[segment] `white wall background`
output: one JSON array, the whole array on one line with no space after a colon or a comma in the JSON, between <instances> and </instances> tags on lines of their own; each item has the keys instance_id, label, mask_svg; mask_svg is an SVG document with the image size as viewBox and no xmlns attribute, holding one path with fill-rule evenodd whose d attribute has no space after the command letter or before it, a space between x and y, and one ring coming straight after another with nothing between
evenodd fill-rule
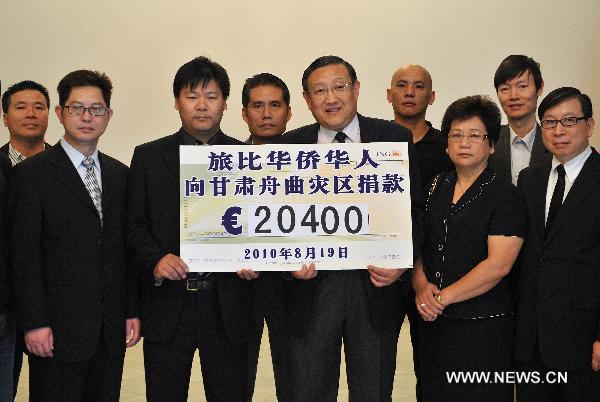
<instances>
[{"instance_id":1,"label":"white wall background","mask_svg":"<svg viewBox=\"0 0 600 402\"><path fill-rule=\"evenodd\" d=\"M546 92L565 85L578 87L590 95L600 117L600 0L538 0L454 0L372 0L368 2L312 0L293 2L269 0L228 1L172 0L80 0L30 1L0 0L0 77L3 89L20 80L31 79L47 85L51 93L52 108L57 102L56 85L65 74L75 69L88 68L105 72L113 79L114 89L112 105L115 113L99 148L128 164L135 145L172 133L179 128L178 113L173 109L172 80L179 66L198 55L207 55L222 64L229 71L232 91L222 123L223 131L241 139L247 138L247 129L241 118L241 89L245 78L259 72L272 72L285 80L291 90L293 114L288 129L314 122L301 97L301 73L316 57L327 54L338 54L354 65L361 83L359 111L366 115L391 119L393 114L385 96L393 70L404 63L419 63L430 69L437 94L436 102L429 110L428 118L438 127L446 106L458 97L479 93L495 96L493 75L500 61L509 54L528 54L541 63ZM47 137L54 144L62 134L56 116L52 113ZM7 129L0 126L0 145L9 139ZM598 129L592 143L600 145L600 133Z\"/></svg>"}]
</instances>

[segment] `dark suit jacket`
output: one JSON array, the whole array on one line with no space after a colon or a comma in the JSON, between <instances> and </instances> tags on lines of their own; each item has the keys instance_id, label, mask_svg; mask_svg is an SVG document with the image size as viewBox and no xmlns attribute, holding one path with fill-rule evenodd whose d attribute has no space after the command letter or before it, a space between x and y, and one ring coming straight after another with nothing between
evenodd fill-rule
<instances>
[{"instance_id":1,"label":"dark suit jacket","mask_svg":"<svg viewBox=\"0 0 600 402\"><path fill-rule=\"evenodd\" d=\"M140 272L142 295L142 324L144 337L155 342L167 342L175 332L180 310L184 300L186 280L174 281L164 280L161 286L155 286L153 271L158 261L168 253L179 255L180 236L179 169L179 147L182 143L182 133L178 133L135 147L129 177L128 230L129 244ZM226 333L232 342L241 342L247 339L249 333L248 326L251 321L252 306L249 281L239 279L235 273L214 274L216 282L221 315ZM244 143L220 133L220 140L214 145L242 145Z\"/></svg>"},{"instance_id":2,"label":"dark suit jacket","mask_svg":"<svg viewBox=\"0 0 600 402\"><path fill-rule=\"evenodd\" d=\"M490 157L488 163L491 167L503 177L511 182L512 182L511 160L510 145L510 130L508 125L503 125L500 132L498 141L494 144L495 152ZM534 141L529 166L552 159L552 155L544 146L541 134L541 127L536 124L535 140Z\"/></svg>"},{"instance_id":3,"label":"dark suit jacket","mask_svg":"<svg viewBox=\"0 0 600 402\"><path fill-rule=\"evenodd\" d=\"M549 232L545 237L545 201L551 161L525 169L519 176L519 188L525 200L529 219L527 235L521 257L521 268L518 279L516 314L515 358L519 361L527 361L531 358L537 339L542 360L550 369L591 371L592 343L600 337L600 207L600 155L594 150L577 177L555 219Z\"/></svg>"},{"instance_id":4,"label":"dark suit jacket","mask_svg":"<svg viewBox=\"0 0 600 402\"><path fill-rule=\"evenodd\" d=\"M423 201L420 176L411 132L407 129L393 122L358 115L359 121L361 142L408 142L409 156L409 169L411 188L413 231L413 240L414 260L419 256L423 240L422 224L423 210ZM310 327L315 307L314 303L317 282L325 277L329 272L321 271L314 280L291 280L289 286L288 299L289 321L293 328L293 333L304 333ZM381 288L376 288L370 281L368 272L364 269L363 273L371 315L372 324L380 327L386 324L386 313L397 310L400 294L400 282ZM316 123L290 131L279 138L279 143L306 144L317 143L318 137L319 124Z\"/></svg>"},{"instance_id":5,"label":"dark suit jacket","mask_svg":"<svg viewBox=\"0 0 600 402\"><path fill-rule=\"evenodd\" d=\"M127 278L125 222L127 166L99 152L102 186L103 225L82 180L60 143L49 150L28 159L14 167L10 197L11 217L11 260L13 275L14 296L19 326L24 331L49 326L54 334L54 357L65 362L89 360L96 350L102 333L109 353L123 354L125 346L125 322L127 317L135 317L135 293L127 291L133 280Z\"/></svg>"},{"instance_id":6,"label":"dark suit jacket","mask_svg":"<svg viewBox=\"0 0 600 402\"><path fill-rule=\"evenodd\" d=\"M8 253L7 240L6 209L9 174L11 169L11 163L8 157L4 154L0 154L0 315L7 312L9 308L10 292L10 278L7 254Z\"/></svg>"}]
</instances>

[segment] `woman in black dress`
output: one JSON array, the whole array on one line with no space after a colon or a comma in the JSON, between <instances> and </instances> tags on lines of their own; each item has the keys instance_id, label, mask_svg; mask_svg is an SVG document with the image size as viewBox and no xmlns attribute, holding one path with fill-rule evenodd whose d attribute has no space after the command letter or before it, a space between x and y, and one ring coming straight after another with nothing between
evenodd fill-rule
<instances>
[{"instance_id":1,"label":"woman in black dress","mask_svg":"<svg viewBox=\"0 0 600 402\"><path fill-rule=\"evenodd\" d=\"M488 158L494 151L494 144L499 134L501 118L500 112L494 102L483 96L472 96L457 100L448 107L442 122L442 133L448 137L448 153L455 166L455 171L438 175L426 189L427 201L424 221L426 236L422 257L416 262L412 280L416 295L415 302L422 319L419 323L419 340L420 370L423 401L513 401L511 378L505 379L512 369L513 309L512 294L507 276L513 266L523 242L527 215L515 187L488 167ZM462 375L480 375L480 378L455 378Z\"/></svg>"}]
</instances>

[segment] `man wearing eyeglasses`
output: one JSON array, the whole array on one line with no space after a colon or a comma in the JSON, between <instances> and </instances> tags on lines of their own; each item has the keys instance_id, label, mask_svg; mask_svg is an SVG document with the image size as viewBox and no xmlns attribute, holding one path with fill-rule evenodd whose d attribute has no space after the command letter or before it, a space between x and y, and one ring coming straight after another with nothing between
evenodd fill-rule
<instances>
[{"instance_id":1,"label":"man wearing eyeglasses","mask_svg":"<svg viewBox=\"0 0 600 402\"><path fill-rule=\"evenodd\" d=\"M508 120L508 125L502 127L498 141L494 144L495 152L490 156L489 164L500 174L510 180L516 185L519 172L526 167L541 162L549 160L551 156L547 151L542 141L540 128L536 121L536 111L538 98L542 94L544 85L539 64L531 58L523 55L510 55L501 62L494 76L494 84L500 104Z\"/></svg>"},{"instance_id":2,"label":"man wearing eyeglasses","mask_svg":"<svg viewBox=\"0 0 600 402\"><path fill-rule=\"evenodd\" d=\"M550 92L540 104L538 112L544 144L552 155L551 159L526 169L520 174L518 185L526 204L529 218L527 236L521 256L521 267L517 284L516 331L514 354L518 371L538 374L541 380L537 383L517 383L517 400L522 401L597 401L600 391L600 210L600 155L588 144L595 125L590 98L575 88L563 87ZM561 379L557 374L568 376Z\"/></svg>"},{"instance_id":3,"label":"man wearing eyeglasses","mask_svg":"<svg viewBox=\"0 0 600 402\"><path fill-rule=\"evenodd\" d=\"M30 355L29 361L30 401L117 401L119 397L125 347L135 345L140 338L140 325L135 305L136 285L127 264L125 221L127 166L97 150L98 140L105 131L113 113L110 107L112 84L105 74L87 70L78 70L66 75L58 84L59 104L54 110L64 129L64 136L53 148L18 164L14 169L10 198L11 228L11 258L15 302L19 327L24 331L25 343Z\"/></svg>"},{"instance_id":4,"label":"man wearing eyeglasses","mask_svg":"<svg viewBox=\"0 0 600 402\"><path fill-rule=\"evenodd\" d=\"M343 339L350 400L390 401L394 378L397 337L404 313L401 309L399 285L397 281L405 270L400 268L352 267L343 271L318 271L314 264L309 264L292 273L288 297L291 328L293 391L293 401L337 401L341 345ZM408 142L409 146L413 228L414 258L418 257L421 235L421 185L410 131L392 122L360 116L356 111L360 87L354 68L342 58L335 56L318 57L305 71L302 78L303 96L317 123L293 130L282 137L283 143L319 143Z\"/></svg>"}]
</instances>

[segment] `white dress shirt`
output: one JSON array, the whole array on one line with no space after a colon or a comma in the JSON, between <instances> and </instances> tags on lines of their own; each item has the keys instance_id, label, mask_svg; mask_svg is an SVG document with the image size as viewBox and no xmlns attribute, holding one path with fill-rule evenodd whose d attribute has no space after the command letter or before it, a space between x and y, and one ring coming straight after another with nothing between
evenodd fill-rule
<instances>
[{"instance_id":1,"label":"white dress shirt","mask_svg":"<svg viewBox=\"0 0 600 402\"><path fill-rule=\"evenodd\" d=\"M335 138L336 134L341 131L347 135L346 142L349 143L361 143L360 134L360 130L359 123L357 115L355 115L351 122L343 129L338 131L328 129L322 126L319 127L318 136L318 144L338 143Z\"/></svg>"},{"instance_id":2,"label":"white dress shirt","mask_svg":"<svg viewBox=\"0 0 600 402\"><path fill-rule=\"evenodd\" d=\"M529 166L530 162L533 145L534 143L537 125L534 125L533 129L526 135L522 138L517 135L509 125L510 137L511 169L512 179L512 183L516 186L520 171Z\"/></svg>"},{"instance_id":3,"label":"white dress shirt","mask_svg":"<svg viewBox=\"0 0 600 402\"><path fill-rule=\"evenodd\" d=\"M585 162L592 153L592 148L589 146L577 156L563 164L565 171L565 189L563 199L563 203L566 198L573 184L580 172ZM549 210L552 197L558 178L556 167L561 164L554 156L552 162L552 166L549 177L548 182L546 195L545 214L545 220L547 220Z\"/></svg>"},{"instance_id":4,"label":"white dress shirt","mask_svg":"<svg viewBox=\"0 0 600 402\"><path fill-rule=\"evenodd\" d=\"M83 161L86 156L84 155L67 142L63 137L60 141L60 143L63 148L76 169L81 178L83 183L86 174L87 168L83 165ZM94 173L99 186L101 191L102 187L100 164L98 156L98 152L97 148L91 156L94 161Z\"/></svg>"}]
</instances>

